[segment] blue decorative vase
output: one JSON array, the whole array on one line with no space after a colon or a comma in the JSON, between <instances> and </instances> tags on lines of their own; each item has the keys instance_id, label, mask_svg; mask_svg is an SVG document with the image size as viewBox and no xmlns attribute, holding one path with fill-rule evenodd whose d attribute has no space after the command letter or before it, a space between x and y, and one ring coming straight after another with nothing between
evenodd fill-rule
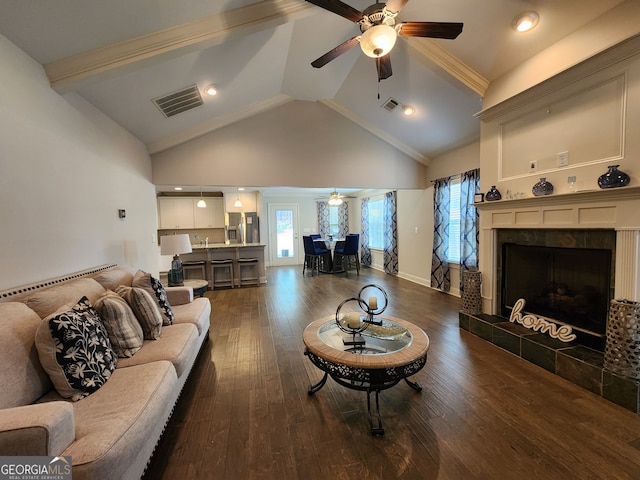
<instances>
[{"instance_id":1,"label":"blue decorative vase","mask_svg":"<svg viewBox=\"0 0 640 480\"><path fill-rule=\"evenodd\" d=\"M501 200L501 196L500 192L496 189L495 185L493 186L491 186L491 187L487 193L486 192L485 199L487 201L492 201Z\"/></svg>"},{"instance_id":2,"label":"blue decorative vase","mask_svg":"<svg viewBox=\"0 0 640 480\"><path fill-rule=\"evenodd\" d=\"M598 185L601 189L610 188L622 187L627 185L630 183L630 179L629 175L617 169L619 165L612 165L608 167L608 172L600 176L597 181Z\"/></svg>"},{"instance_id":3,"label":"blue decorative vase","mask_svg":"<svg viewBox=\"0 0 640 480\"><path fill-rule=\"evenodd\" d=\"M546 178L540 178L540 181L533 186L532 191L535 196L541 196L550 195L553 193L554 189L553 185L549 182L546 181Z\"/></svg>"}]
</instances>

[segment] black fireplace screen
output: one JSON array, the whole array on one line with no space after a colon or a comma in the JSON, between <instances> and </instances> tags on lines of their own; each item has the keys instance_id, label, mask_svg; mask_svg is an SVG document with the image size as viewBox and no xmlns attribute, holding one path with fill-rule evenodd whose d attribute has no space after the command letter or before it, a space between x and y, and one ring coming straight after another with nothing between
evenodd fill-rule
<instances>
[{"instance_id":1,"label":"black fireplace screen","mask_svg":"<svg viewBox=\"0 0 640 480\"><path fill-rule=\"evenodd\" d=\"M604 336L611 288L612 251L607 249L569 248L523 245L504 243L502 247L502 314L508 316L515 302L520 298L524 298L526 302L525 311L572 325L577 329Z\"/></svg>"}]
</instances>

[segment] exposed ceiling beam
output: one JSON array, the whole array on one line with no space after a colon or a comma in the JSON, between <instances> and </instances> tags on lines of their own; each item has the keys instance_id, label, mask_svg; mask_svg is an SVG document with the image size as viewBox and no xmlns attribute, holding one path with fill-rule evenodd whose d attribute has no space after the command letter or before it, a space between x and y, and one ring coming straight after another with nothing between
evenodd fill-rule
<instances>
[{"instance_id":1,"label":"exposed ceiling beam","mask_svg":"<svg viewBox=\"0 0 640 480\"><path fill-rule=\"evenodd\" d=\"M96 76L109 74L116 70L130 68L135 64L147 64L153 61L164 60L168 56L207 48L224 42L239 35L246 35L284 24L315 12L310 3L299 0L273 0L260 2L244 7L238 8L172 27L118 43L68 57L46 64L44 67L53 88L62 93L75 90Z\"/></svg>"}]
</instances>

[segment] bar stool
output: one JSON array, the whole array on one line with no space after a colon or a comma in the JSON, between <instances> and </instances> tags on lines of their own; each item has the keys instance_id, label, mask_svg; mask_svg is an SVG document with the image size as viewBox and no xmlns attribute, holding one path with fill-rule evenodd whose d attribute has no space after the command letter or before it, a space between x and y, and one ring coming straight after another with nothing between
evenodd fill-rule
<instances>
[{"instance_id":1,"label":"bar stool","mask_svg":"<svg viewBox=\"0 0 640 480\"><path fill-rule=\"evenodd\" d=\"M206 261L187 261L189 262L183 262L184 279L197 279L206 280ZM195 272L197 276L191 276L190 273Z\"/></svg>"},{"instance_id":2,"label":"bar stool","mask_svg":"<svg viewBox=\"0 0 640 480\"><path fill-rule=\"evenodd\" d=\"M211 260L211 281L212 289L215 289L217 287L229 287L234 288L233 259L223 259L221 260ZM225 278L218 280L216 278L216 269L224 269Z\"/></svg>"},{"instance_id":3,"label":"bar stool","mask_svg":"<svg viewBox=\"0 0 640 480\"><path fill-rule=\"evenodd\" d=\"M238 258L239 272L239 286L252 285L259 285L258 258ZM252 276L243 276L243 266L245 270L250 269Z\"/></svg>"}]
</instances>

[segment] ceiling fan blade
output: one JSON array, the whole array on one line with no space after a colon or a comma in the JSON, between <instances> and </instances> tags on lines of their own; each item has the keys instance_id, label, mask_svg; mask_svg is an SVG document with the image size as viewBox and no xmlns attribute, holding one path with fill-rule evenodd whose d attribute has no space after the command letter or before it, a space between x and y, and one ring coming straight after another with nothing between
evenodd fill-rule
<instances>
[{"instance_id":1,"label":"ceiling fan blade","mask_svg":"<svg viewBox=\"0 0 640 480\"><path fill-rule=\"evenodd\" d=\"M397 13L407 4L409 0L388 0L386 4L386 6L387 10L393 13Z\"/></svg>"},{"instance_id":2,"label":"ceiling fan blade","mask_svg":"<svg viewBox=\"0 0 640 480\"><path fill-rule=\"evenodd\" d=\"M390 53L382 57L376 58L376 64L378 75L378 81L383 80L389 78L392 74L392 70L390 58Z\"/></svg>"},{"instance_id":3,"label":"ceiling fan blade","mask_svg":"<svg viewBox=\"0 0 640 480\"><path fill-rule=\"evenodd\" d=\"M363 18L363 14L356 9L344 3L339 0L306 0L306 1L322 8L329 11L337 14L353 22L359 22Z\"/></svg>"},{"instance_id":4,"label":"ceiling fan blade","mask_svg":"<svg viewBox=\"0 0 640 480\"><path fill-rule=\"evenodd\" d=\"M355 36L350 39L344 42L312 62L311 61L311 65L316 68L320 68L352 48L359 43L359 36Z\"/></svg>"},{"instance_id":5,"label":"ceiling fan blade","mask_svg":"<svg viewBox=\"0 0 640 480\"><path fill-rule=\"evenodd\" d=\"M403 22L396 27L400 35L406 36L439 38L450 39L455 39L462 31L463 27L463 23L455 22Z\"/></svg>"}]
</instances>

